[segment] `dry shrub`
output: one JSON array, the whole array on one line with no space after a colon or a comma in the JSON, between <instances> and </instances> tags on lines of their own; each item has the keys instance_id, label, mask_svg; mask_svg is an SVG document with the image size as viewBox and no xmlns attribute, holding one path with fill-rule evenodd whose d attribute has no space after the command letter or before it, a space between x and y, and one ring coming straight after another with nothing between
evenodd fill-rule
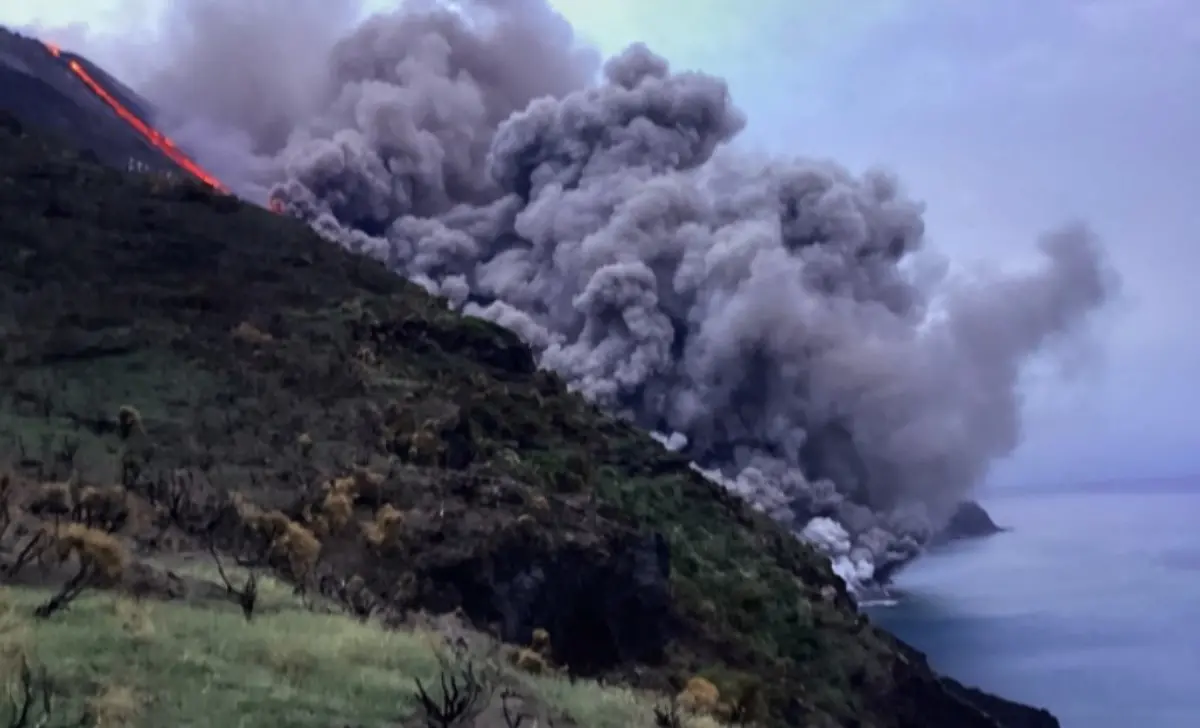
<instances>
[{"instance_id":1,"label":"dry shrub","mask_svg":"<svg viewBox=\"0 0 1200 728\"><path fill-rule=\"evenodd\" d=\"M691 678L678 696L678 702L681 708L690 713L695 714L711 715L718 710L720 703L720 694L718 688L710 681L702 677L697 676Z\"/></svg>"},{"instance_id":2,"label":"dry shrub","mask_svg":"<svg viewBox=\"0 0 1200 728\"><path fill-rule=\"evenodd\" d=\"M59 527L54 531L53 554L59 561L66 561L74 557L83 569L90 571L92 575L90 580L96 585L113 585L121 579L129 560L128 552L122 543L110 533L78 523L68 523Z\"/></svg>"},{"instance_id":3,"label":"dry shrub","mask_svg":"<svg viewBox=\"0 0 1200 728\"><path fill-rule=\"evenodd\" d=\"M542 654L548 654L551 648L551 641L548 631L542 628L537 628L532 631L531 648Z\"/></svg>"},{"instance_id":4,"label":"dry shrub","mask_svg":"<svg viewBox=\"0 0 1200 728\"><path fill-rule=\"evenodd\" d=\"M443 443L436 433L432 422L428 422L408 437L407 460L414 465L430 467L438 465L441 459Z\"/></svg>"},{"instance_id":5,"label":"dry shrub","mask_svg":"<svg viewBox=\"0 0 1200 728\"><path fill-rule=\"evenodd\" d=\"M323 484L321 500L317 504L305 506L301 518L304 523L308 524L316 535L323 537L340 532L348 525L353 516L354 509L353 492L353 483L350 478L332 480Z\"/></svg>"},{"instance_id":6,"label":"dry shrub","mask_svg":"<svg viewBox=\"0 0 1200 728\"><path fill-rule=\"evenodd\" d=\"M357 496L357 484L354 476L347 476L339 478L335 478L323 484L323 490L327 493L335 493L340 495L344 495L352 499Z\"/></svg>"},{"instance_id":7,"label":"dry shrub","mask_svg":"<svg viewBox=\"0 0 1200 728\"><path fill-rule=\"evenodd\" d=\"M293 521L289 521L282 532L271 542L270 552L273 559L280 561L292 579L301 581L311 576L321 552L321 543L312 531Z\"/></svg>"},{"instance_id":8,"label":"dry shrub","mask_svg":"<svg viewBox=\"0 0 1200 728\"><path fill-rule=\"evenodd\" d=\"M34 615L39 618L47 618L66 607L88 588L111 586L119 582L126 568L129 556L123 544L109 533L77 523L71 523L55 528L50 548L51 556L62 563L74 559L77 563L77 571L60 587L59 591L35 609Z\"/></svg>"},{"instance_id":9,"label":"dry shrub","mask_svg":"<svg viewBox=\"0 0 1200 728\"><path fill-rule=\"evenodd\" d=\"M401 536L405 523L405 514L390 504L384 504L376 513L373 521L362 524L363 534L368 543L377 548L395 543Z\"/></svg>"},{"instance_id":10,"label":"dry shrub","mask_svg":"<svg viewBox=\"0 0 1200 728\"><path fill-rule=\"evenodd\" d=\"M268 344L274 340L270 334L261 330L247 321L243 321L231 330L231 336L235 341L256 346Z\"/></svg>"},{"instance_id":11,"label":"dry shrub","mask_svg":"<svg viewBox=\"0 0 1200 728\"><path fill-rule=\"evenodd\" d=\"M302 581L311 575L321 552L321 542L313 532L299 523L293 521L280 511L274 510L265 512L243 501L237 501L236 505L244 524L266 543L268 555L276 567L284 570L289 578Z\"/></svg>"},{"instance_id":12,"label":"dry shrub","mask_svg":"<svg viewBox=\"0 0 1200 728\"><path fill-rule=\"evenodd\" d=\"M552 654L551 639L548 631L542 628L535 628L532 633L529 647L520 647L510 653L509 658L513 665L525 672L536 675L546 674L554 669Z\"/></svg>"},{"instance_id":13,"label":"dry shrub","mask_svg":"<svg viewBox=\"0 0 1200 728\"><path fill-rule=\"evenodd\" d=\"M119 408L117 421L118 427L118 433L122 440L127 439L136 432L144 432L143 419L141 413L137 409L130 405L123 405Z\"/></svg>"},{"instance_id":14,"label":"dry shrub","mask_svg":"<svg viewBox=\"0 0 1200 728\"><path fill-rule=\"evenodd\" d=\"M532 633L530 648L542 657L549 666L554 664L553 650L550 636L547 630L540 628L535 628Z\"/></svg>"},{"instance_id":15,"label":"dry shrub","mask_svg":"<svg viewBox=\"0 0 1200 728\"><path fill-rule=\"evenodd\" d=\"M292 522L287 515L278 510L262 511L252 504L244 503L239 505L238 509L244 523L253 531L267 542L271 543L282 536Z\"/></svg>"},{"instance_id":16,"label":"dry shrub","mask_svg":"<svg viewBox=\"0 0 1200 728\"><path fill-rule=\"evenodd\" d=\"M344 529L353 516L353 502L348 494L332 491L327 493L321 504L322 515L326 531L330 533L337 533Z\"/></svg>"},{"instance_id":17,"label":"dry shrub","mask_svg":"<svg viewBox=\"0 0 1200 728\"><path fill-rule=\"evenodd\" d=\"M527 673L535 675L540 675L545 674L550 671L551 667L545 657L534 650L529 648L519 648L512 653L511 660L514 666Z\"/></svg>"}]
</instances>

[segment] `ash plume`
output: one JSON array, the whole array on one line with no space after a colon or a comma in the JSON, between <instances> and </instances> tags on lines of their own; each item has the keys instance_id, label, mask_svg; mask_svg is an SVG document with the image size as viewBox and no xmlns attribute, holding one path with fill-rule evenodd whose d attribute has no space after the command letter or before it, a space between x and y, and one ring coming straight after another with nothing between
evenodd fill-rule
<instances>
[{"instance_id":1,"label":"ash plume","mask_svg":"<svg viewBox=\"0 0 1200 728\"><path fill-rule=\"evenodd\" d=\"M677 69L639 43L601 65L543 0L473 0L449 6L425 1L354 24L330 2L268 2L179 2L187 42L166 43L164 71L141 88L171 118L186 119L191 131L170 130L236 188L270 194L329 239L381 260L465 312L512 328L539 352L541 365L557 371L587 397L659 434L665 446L686 452L701 469L823 548L852 584L881 579L915 556L954 508L1020 440L1020 378L1024 364L1069 337L1085 334L1088 318L1113 296L1116 281L1093 234L1081 223L1048 232L1038 244L1042 262L1029 271L958 274L924 245L923 208L883 171L855 175L834 164L794 158L755 163L728 147L746 124L723 79Z\"/></svg>"}]
</instances>

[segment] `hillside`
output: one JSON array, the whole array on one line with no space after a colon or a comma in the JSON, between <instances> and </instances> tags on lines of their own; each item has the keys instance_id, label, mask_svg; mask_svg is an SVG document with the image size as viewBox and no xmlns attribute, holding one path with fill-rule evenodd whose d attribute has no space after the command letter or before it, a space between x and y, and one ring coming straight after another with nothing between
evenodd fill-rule
<instances>
[{"instance_id":1,"label":"hillside","mask_svg":"<svg viewBox=\"0 0 1200 728\"><path fill-rule=\"evenodd\" d=\"M165 147L137 130L149 131L152 122L149 104L87 59L0 27L0 107L41 128L53 130L78 149L115 168L136 168L184 175L191 162L177 150ZM88 86L88 81L97 83L108 97L107 101ZM171 155L178 157L184 165L172 160Z\"/></svg>"},{"instance_id":2,"label":"hillside","mask_svg":"<svg viewBox=\"0 0 1200 728\"><path fill-rule=\"evenodd\" d=\"M305 226L192 184L130 175L93 164L7 115L0 117L0 394L0 445L12 471L13 503L31 515L47 484L66 481L76 500L87 486L120 485L129 515L108 526L152 579L115 580L169 603L174 560L204 550L208 539L221 552L392 627L409 624L415 614L458 614L475 629L515 645L531 644L536 629L549 632L554 662L572 674L668 693L700 674L764 725L993 728L1000 724L969 701L985 702L935 675L920 656L868 624L822 557L694 471L643 433L603 414L534 366L530 352L507 330L452 313L440 302L371 261L324 242ZM1020 725L1057 725L1050 717L989 698L989 711L1014 711ZM364 721L347 702L341 722ZM282 703L275 713L301 726ZM3 544L11 562L17 541Z\"/></svg>"}]
</instances>

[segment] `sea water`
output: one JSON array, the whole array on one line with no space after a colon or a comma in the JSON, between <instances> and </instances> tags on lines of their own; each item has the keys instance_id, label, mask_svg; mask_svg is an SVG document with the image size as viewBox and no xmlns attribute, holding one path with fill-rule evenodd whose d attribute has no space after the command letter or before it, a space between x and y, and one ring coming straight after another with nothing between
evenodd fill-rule
<instances>
[{"instance_id":1,"label":"sea water","mask_svg":"<svg viewBox=\"0 0 1200 728\"><path fill-rule=\"evenodd\" d=\"M927 654L937 669L962 681L1011 699L1049 708L1067 728L1200 728L1200 479L1001 493L982 502L996 521L1014 530L987 539L956 544L931 553L898 576L894 604L867 608L873 620Z\"/></svg>"}]
</instances>

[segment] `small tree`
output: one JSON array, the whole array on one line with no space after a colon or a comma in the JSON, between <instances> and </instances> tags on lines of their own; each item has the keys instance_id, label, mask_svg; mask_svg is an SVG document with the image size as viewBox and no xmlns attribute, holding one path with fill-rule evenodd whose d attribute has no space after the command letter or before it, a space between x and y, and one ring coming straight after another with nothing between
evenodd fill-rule
<instances>
[{"instance_id":1,"label":"small tree","mask_svg":"<svg viewBox=\"0 0 1200 728\"><path fill-rule=\"evenodd\" d=\"M128 563L128 554L124 546L111 534L76 523L71 523L55 530L52 547L55 556L64 563L74 558L77 564L76 571L53 596L35 609L34 616L44 619L65 608L88 588L108 586L120 580Z\"/></svg>"}]
</instances>

